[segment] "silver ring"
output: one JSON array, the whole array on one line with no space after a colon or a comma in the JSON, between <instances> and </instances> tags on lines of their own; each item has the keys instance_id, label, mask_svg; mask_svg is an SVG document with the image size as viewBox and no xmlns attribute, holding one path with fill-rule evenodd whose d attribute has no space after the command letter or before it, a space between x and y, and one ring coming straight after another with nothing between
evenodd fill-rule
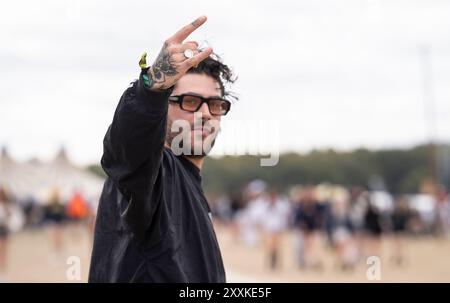
<instances>
[{"instance_id":1,"label":"silver ring","mask_svg":"<svg viewBox=\"0 0 450 303\"><path fill-rule=\"evenodd\" d=\"M186 49L183 54L184 54L184 56L188 59L192 58L194 55L194 51L191 49Z\"/></svg>"}]
</instances>

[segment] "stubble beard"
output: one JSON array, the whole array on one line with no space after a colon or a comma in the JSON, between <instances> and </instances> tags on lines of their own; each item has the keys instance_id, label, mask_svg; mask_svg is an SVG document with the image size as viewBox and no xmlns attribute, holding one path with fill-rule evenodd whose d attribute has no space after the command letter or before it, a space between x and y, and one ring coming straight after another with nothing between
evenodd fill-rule
<instances>
[{"instance_id":1,"label":"stubble beard","mask_svg":"<svg viewBox=\"0 0 450 303\"><path fill-rule=\"evenodd\" d=\"M184 149L184 144L188 141L190 145L190 149L188 154L183 154L186 158L201 159L207 156L212 149L214 145L218 135L218 131L213 132L204 139L203 139L202 135L201 137L195 140L200 141L201 148L201 152L199 155L198 150L200 148L195 148L193 141L192 143L191 132L193 127L190 123L190 130L184 135L180 146L175 147ZM173 150L174 147L172 146L173 140L177 136L181 135L182 131L176 132L171 132L173 121L168 117L166 130L165 143L166 145ZM215 136L211 142L207 147L211 147L205 150L205 141L211 136ZM205 123L202 123L203 127Z\"/></svg>"}]
</instances>

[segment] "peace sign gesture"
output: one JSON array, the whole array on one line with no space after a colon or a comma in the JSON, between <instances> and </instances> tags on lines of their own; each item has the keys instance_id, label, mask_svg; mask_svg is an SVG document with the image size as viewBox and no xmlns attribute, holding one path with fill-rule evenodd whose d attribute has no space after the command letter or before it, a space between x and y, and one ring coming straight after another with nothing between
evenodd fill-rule
<instances>
[{"instance_id":1,"label":"peace sign gesture","mask_svg":"<svg viewBox=\"0 0 450 303\"><path fill-rule=\"evenodd\" d=\"M206 16L201 16L191 23L183 27L171 37L166 40L158 56L155 61L151 66L148 71L150 87L153 90L167 89L171 87L192 67L196 66L202 61L212 54L212 48L208 48L202 51L199 51L197 42L191 41L187 42L183 42L187 37L207 20Z\"/></svg>"}]
</instances>

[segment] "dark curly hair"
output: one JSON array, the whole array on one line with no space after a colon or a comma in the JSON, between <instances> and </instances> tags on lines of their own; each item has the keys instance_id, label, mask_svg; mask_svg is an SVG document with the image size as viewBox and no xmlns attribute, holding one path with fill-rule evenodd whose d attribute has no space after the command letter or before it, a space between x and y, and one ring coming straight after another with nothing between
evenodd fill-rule
<instances>
[{"instance_id":1,"label":"dark curly hair","mask_svg":"<svg viewBox=\"0 0 450 303\"><path fill-rule=\"evenodd\" d=\"M239 98L236 95L236 94L226 89L225 85L234 83L238 79L233 74L232 70L228 66L223 63L221 59L218 55L214 53L197 65L199 66L190 68L186 73L201 74L205 74L211 77L218 82L221 90L222 96L227 97L231 97L236 100Z\"/></svg>"}]
</instances>

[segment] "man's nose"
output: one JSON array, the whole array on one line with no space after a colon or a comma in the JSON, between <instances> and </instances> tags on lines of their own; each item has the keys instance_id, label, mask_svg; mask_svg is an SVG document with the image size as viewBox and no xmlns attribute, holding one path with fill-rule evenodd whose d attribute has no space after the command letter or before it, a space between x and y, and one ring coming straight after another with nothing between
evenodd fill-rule
<instances>
[{"instance_id":1,"label":"man's nose","mask_svg":"<svg viewBox=\"0 0 450 303\"><path fill-rule=\"evenodd\" d=\"M205 120L210 120L211 118L211 114L209 110L208 104L207 103L203 103L198 111L198 112L202 114L202 119Z\"/></svg>"}]
</instances>

